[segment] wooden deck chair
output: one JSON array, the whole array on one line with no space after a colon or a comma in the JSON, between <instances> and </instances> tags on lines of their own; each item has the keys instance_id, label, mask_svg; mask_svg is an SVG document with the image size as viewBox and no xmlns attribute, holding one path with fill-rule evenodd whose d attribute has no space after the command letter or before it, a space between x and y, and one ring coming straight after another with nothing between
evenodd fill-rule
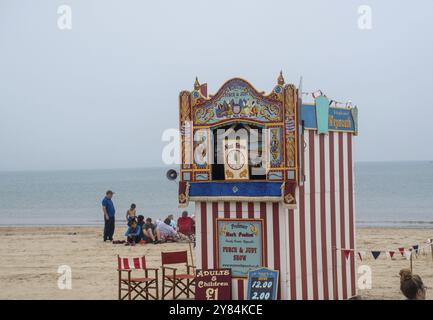
<instances>
[{"instance_id":1,"label":"wooden deck chair","mask_svg":"<svg viewBox=\"0 0 433 320\"><path fill-rule=\"evenodd\" d=\"M195 268L197 267L188 264L188 258L187 251L180 251L174 252L161 253L162 269L162 299L164 299L171 291L173 300L177 299L183 294L185 294L187 298L190 298L190 294L195 295ZM184 264L186 268L186 273L177 273L178 269L174 267L166 265L177 265L180 264ZM177 289L179 290L177 294ZM168 291L165 289L168 288Z\"/></svg>"},{"instance_id":2,"label":"wooden deck chair","mask_svg":"<svg viewBox=\"0 0 433 320\"><path fill-rule=\"evenodd\" d=\"M119 300L123 300L127 298L130 300L134 300L140 297L148 301L150 297L156 300L159 300L158 283L158 268L147 268L144 256L136 258L126 258L118 256L118 296ZM144 277L132 277L132 273L133 269L137 274L140 270ZM149 277L149 271L154 271L154 277ZM127 291L123 296L122 291Z\"/></svg>"}]
</instances>

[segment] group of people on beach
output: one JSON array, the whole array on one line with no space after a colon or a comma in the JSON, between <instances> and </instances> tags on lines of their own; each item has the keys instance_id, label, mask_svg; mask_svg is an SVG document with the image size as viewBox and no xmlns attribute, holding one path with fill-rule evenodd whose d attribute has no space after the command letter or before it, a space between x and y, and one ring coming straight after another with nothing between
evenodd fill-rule
<instances>
[{"instance_id":1,"label":"group of people on beach","mask_svg":"<svg viewBox=\"0 0 433 320\"><path fill-rule=\"evenodd\" d=\"M137 215L137 209L135 204L131 204L130 208L126 211L126 219L127 229L125 233L126 241L117 241L114 243L121 243L125 242L128 245L134 245L138 243L151 243L156 244L164 242L175 242L181 240L186 240L195 241L195 222L194 217L189 217L187 211L182 212L182 216L176 222L173 214L168 215L164 220L157 219L154 224L151 217L145 219L143 215ZM104 230L103 241L113 241L115 225L115 208L112 199L114 192L108 189L102 203L102 207L104 215Z\"/></svg>"}]
</instances>

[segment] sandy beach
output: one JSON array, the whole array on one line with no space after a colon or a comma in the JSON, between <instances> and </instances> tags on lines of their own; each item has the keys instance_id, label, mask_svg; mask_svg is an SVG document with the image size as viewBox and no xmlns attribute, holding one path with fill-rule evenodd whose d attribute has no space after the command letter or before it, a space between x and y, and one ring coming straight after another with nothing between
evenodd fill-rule
<instances>
[{"instance_id":1,"label":"sandy beach","mask_svg":"<svg viewBox=\"0 0 433 320\"><path fill-rule=\"evenodd\" d=\"M86 227L0 227L0 299L117 299L117 283L116 260L117 254L129 256L145 254L149 267L160 267L160 251L188 250L188 244L180 243L139 245L134 247L101 242L101 228ZM397 252L394 261L382 254L376 261L369 255L362 263L370 266L372 270L372 290L358 290L359 295L366 299L402 299L399 289L399 280L398 273L401 268L409 267L409 262ZM423 246L427 238L433 238L433 231L429 229L362 228L357 230L357 248L370 250L387 248L396 250L402 246L407 247L418 243ZM420 253L413 262L414 272L421 275L427 287L433 288L433 262L430 250ZM69 265L72 270L72 290L60 290L57 285L58 269L60 265ZM117 228L115 238L122 239L124 228ZM427 299L433 299L433 291L427 291Z\"/></svg>"}]
</instances>

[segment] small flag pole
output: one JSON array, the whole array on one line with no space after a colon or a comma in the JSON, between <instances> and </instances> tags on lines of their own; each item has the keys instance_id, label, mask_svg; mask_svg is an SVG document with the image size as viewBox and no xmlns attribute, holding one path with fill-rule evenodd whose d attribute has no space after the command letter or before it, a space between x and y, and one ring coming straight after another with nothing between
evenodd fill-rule
<instances>
[{"instance_id":1,"label":"small flag pole","mask_svg":"<svg viewBox=\"0 0 433 320\"><path fill-rule=\"evenodd\" d=\"M194 265L193 252L192 253L191 241L192 243L191 239L189 239L188 244L189 244L189 248L191 259L191 265L195 266Z\"/></svg>"},{"instance_id":2,"label":"small flag pole","mask_svg":"<svg viewBox=\"0 0 433 320\"><path fill-rule=\"evenodd\" d=\"M433 259L433 239L430 239L430 245L431 249L432 261Z\"/></svg>"},{"instance_id":3,"label":"small flag pole","mask_svg":"<svg viewBox=\"0 0 433 320\"><path fill-rule=\"evenodd\" d=\"M410 270L412 274L413 271L413 253L411 249L410 251Z\"/></svg>"},{"instance_id":4,"label":"small flag pole","mask_svg":"<svg viewBox=\"0 0 433 320\"><path fill-rule=\"evenodd\" d=\"M337 279L337 249L334 245L332 248L333 249L332 251L333 269L333 281L334 291L336 287L337 289L338 284ZM338 297L333 297L334 300L338 299L336 298ZM335 292L338 294L338 288Z\"/></svg>"}]
</instances>

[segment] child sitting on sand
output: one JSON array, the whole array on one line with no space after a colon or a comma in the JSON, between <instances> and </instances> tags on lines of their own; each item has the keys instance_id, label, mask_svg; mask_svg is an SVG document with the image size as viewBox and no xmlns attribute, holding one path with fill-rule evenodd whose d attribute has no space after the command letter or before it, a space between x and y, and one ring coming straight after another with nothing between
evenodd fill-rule
<instances>
[{"instance_id":1,"label":"child sitting on sand","mask_svg":"<svg viewBox=\"0 0 433 320\"><path fill-rule=\"evenodd\" d=\"M136 206L133 202L133 205L132 203L129 210L128 208L126 215L127 225L130 226L131 222L134 220L136 220Z\"/></svg>"},{"instance_id":2,"label":"child sitting on sand","mask_svg":"<svg viewBox=\"0 0 433 320\"><path fill-rule=\"evenodd\" d=\"M135 220L132 220L125 234L125 235L127 238L127 244L134 245L139 242L140 242L142 233L141 232L141 228L137 223Z\"/></svg>"},{"instance_id":3,"label":"child sitting on sand","mask_svg":"<svg viewBox=\"0 0 433 320\"><path fill-rule=\"evenodd\" d=\"M413 275L409 269L402 269L399 274L400 276L400 290L408 300L426 300L426 288L423 283L419 275Z\"/></svg>"}]
</instances>

